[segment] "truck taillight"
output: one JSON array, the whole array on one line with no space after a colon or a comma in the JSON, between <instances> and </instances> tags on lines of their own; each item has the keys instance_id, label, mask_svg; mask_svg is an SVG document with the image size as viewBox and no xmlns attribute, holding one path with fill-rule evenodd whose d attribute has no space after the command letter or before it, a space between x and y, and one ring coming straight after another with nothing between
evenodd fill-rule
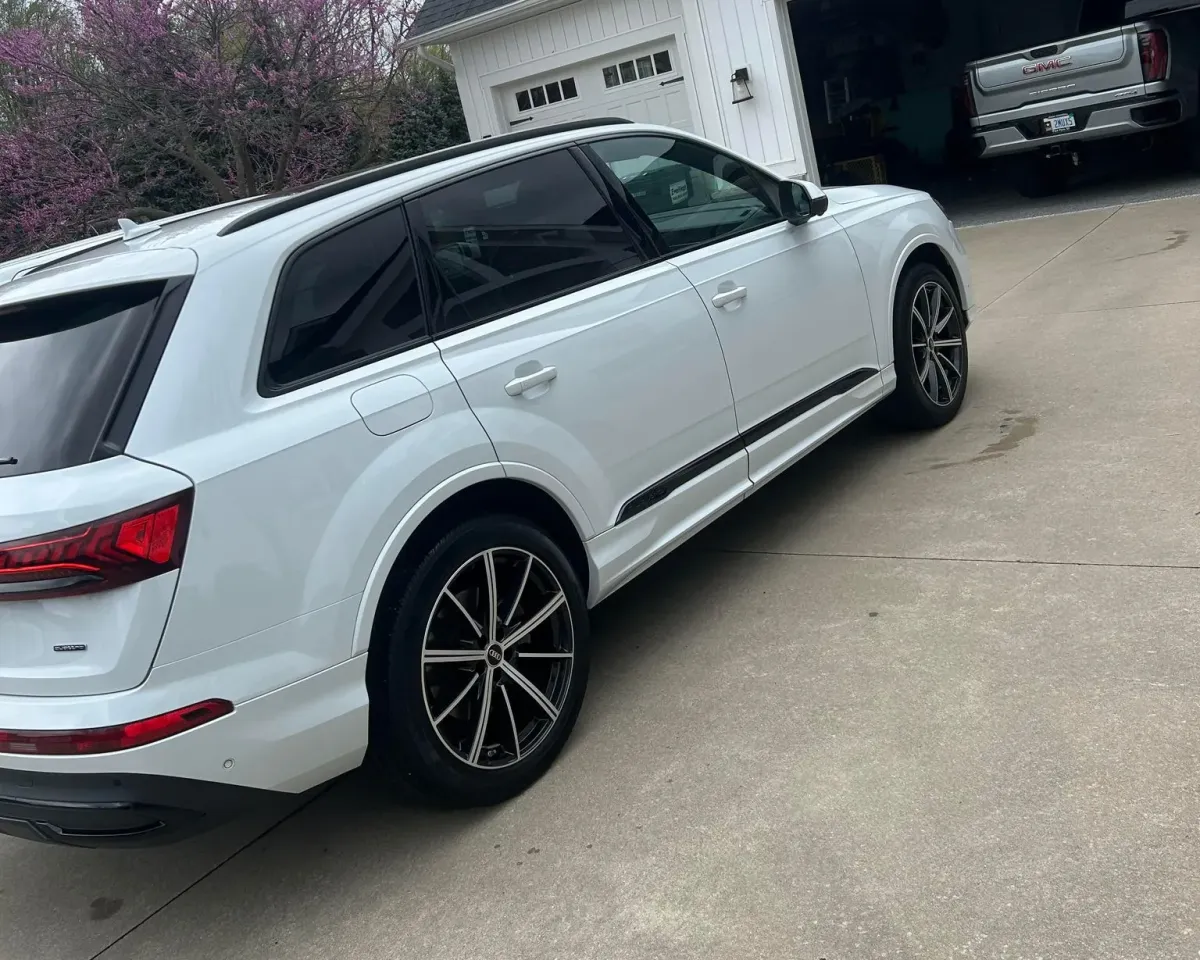
<instances>
[{"instance_id":1,"label":"truck taillight","mask_svg":"<svg viewBox=\"0 0 1200 960\"><path fill-rule=\"evenodd\" d=\"M179 568L182 562L193 497L191 489L171 497L92 523L33 538L0 544L0 602L44 599L93 593L139 582Z\"/></svg>"},{"instance_id":2,"label":"truck taillight","mask_svg":"<svg viewBox=\"0 0 1200 960\"><path fill-rule=\"evenodd\" d=\"M1168 70L1169 54L1168 37L1163 29L1152 29L1139 34L1139 47L1144 80L1147 83L1160 82L1166 79Z\"/></svg>"},{"instance_id":3,"label":"truck taillight","mask_svg":"<svg viewBox=\"0 0 1200 960\"><path fill-rule=\"evenodd\" d=\"M960 89L963 106L968 117L973 119L978 117L978 110L975 98L972 78L970 72L965 75Z\"/></svg>"}]
</instances>

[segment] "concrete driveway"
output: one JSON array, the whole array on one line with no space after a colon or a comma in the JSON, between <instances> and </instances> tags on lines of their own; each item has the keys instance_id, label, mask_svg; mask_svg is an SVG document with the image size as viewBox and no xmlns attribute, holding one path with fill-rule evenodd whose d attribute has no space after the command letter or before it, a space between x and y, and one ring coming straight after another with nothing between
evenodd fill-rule
<instances>
[{"instance_id":1,"label":"concrete driveway","mask_svg":"<svg viewBox=\"0 0 1200 960\"><path fill-rule=\"evenodd\" d=\"M938 435L895 437L867 425L836 441L598 612L595 678L577 735L552 775L524 797L497 811L447 816L399 810L355 777L327 789L288 817L283 810L179 847L136 854L70 852L0 840L0 957L4 960L299 960L731 958L1195 958L1200 952L1200 501L1200 410L1200 200L1177 200L969 230L981 307L973 333L973 390L960 421Z\"/></svg>"}]
</instances>

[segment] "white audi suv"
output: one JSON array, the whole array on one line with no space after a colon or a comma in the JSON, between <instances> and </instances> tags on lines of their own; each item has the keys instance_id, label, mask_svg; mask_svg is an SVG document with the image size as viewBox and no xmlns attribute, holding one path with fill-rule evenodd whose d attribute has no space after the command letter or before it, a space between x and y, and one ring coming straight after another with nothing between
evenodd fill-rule
<instances>
[{"instance_id":1,"label":"white audi suv","mask_svg":"<svg viewBox=\"0 0 1200 960\"><path fill-rule=\"evenodd\" d=\"M262 197L144 225L0 265L0 833L83 847L160 843L200 830L271 794L299 794L369 760L405 793L442 806L498 804L535 782L561 750L579 713L588 677L588 610L874 406L905 428L939 428L957 415L967 390L970 289L964 250L946 215L928 195L890 186L830 190L785 178L688 133L614 120L567 124L453 148L284 195Z\"/></svg>"}]
</instances>

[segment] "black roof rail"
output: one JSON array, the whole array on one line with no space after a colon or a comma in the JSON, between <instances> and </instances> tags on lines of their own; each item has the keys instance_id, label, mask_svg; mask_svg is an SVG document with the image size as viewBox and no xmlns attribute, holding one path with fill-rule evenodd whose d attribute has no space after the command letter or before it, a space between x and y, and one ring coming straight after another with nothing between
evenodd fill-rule
<instances>
[{"instance_id":1,"label":"black roof rail","mask_svg":"<svg viewBox=\"0 0 1200 960\"><path fill-rule=\"evenodd\" d=\"M618 116L567 122L516 132L459 145L335 178L290 194L280 194L278 202L264 205L230 222L219 231L218 236L226 236L290 212L349 191L436 164L518 142L533 140L575 130L606 126L630 124L635 122Z\"/></svg>"}]
</instances>

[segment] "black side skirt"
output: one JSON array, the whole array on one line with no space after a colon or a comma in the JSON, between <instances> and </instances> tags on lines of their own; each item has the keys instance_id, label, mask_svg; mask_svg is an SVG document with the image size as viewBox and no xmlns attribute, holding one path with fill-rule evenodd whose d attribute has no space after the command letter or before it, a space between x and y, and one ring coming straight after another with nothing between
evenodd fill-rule
<instances>
[{"instance_id":1,"label":"black side skirt","mask_svg":"<svg viewBox=\"0 0 1200 960\"><path fill-rule=\"evenodd\" d=\"M678 489L790 423L801 418L820 406L850 391L880 373L877 369L862 368L843 377L773 415L739 436L719 446L660 480L628 501L619 512L617 523L623 523L663 501Z\"/></svg>"}]
</instances>

